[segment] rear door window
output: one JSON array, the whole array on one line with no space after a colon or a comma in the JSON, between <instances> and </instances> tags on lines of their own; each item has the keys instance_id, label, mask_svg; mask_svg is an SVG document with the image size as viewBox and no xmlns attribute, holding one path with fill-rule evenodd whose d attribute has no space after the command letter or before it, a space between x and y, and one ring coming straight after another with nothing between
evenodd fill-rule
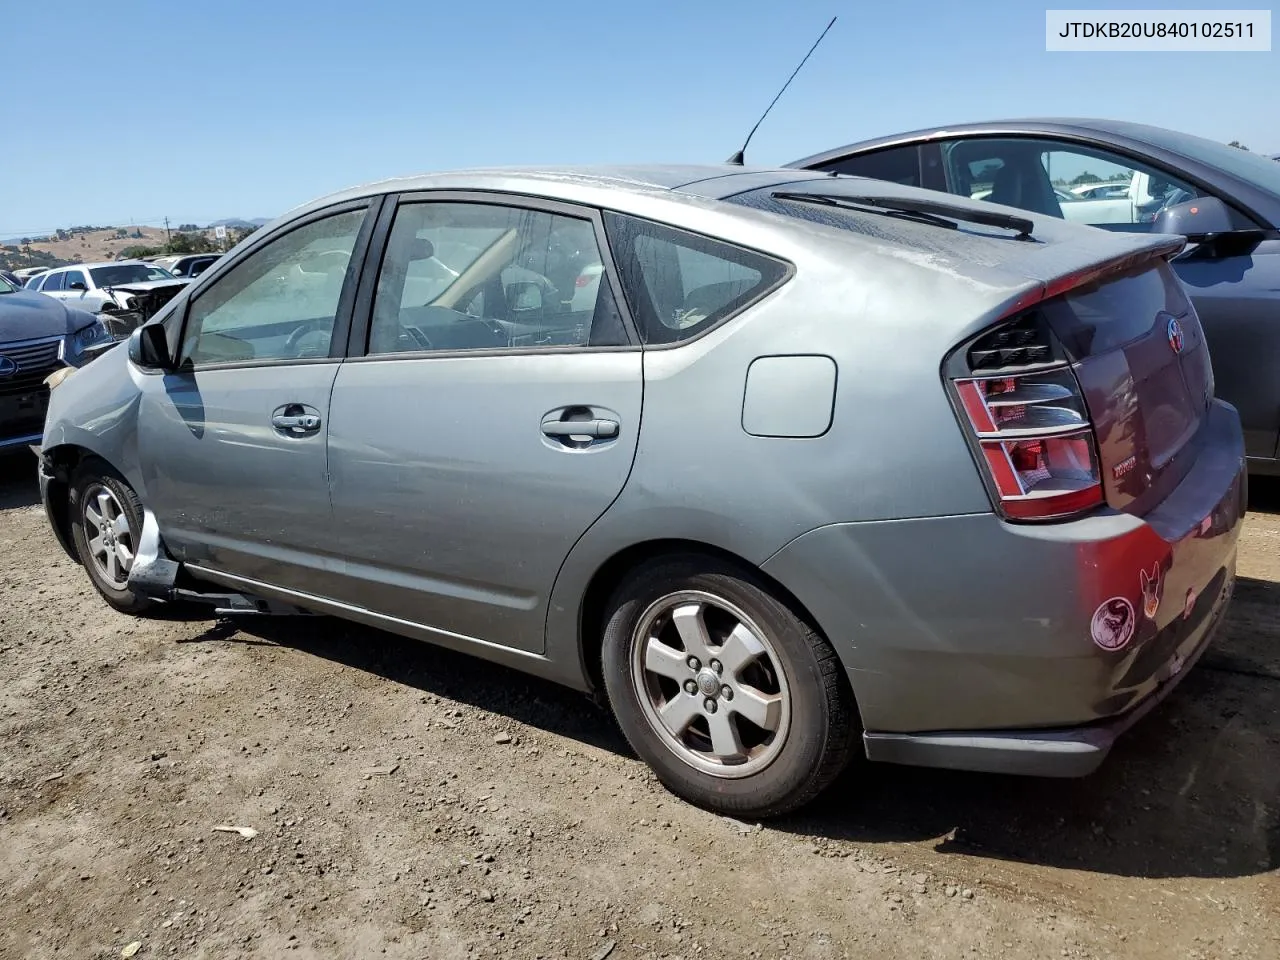
<instances>
[{"instance_id":1,"label":"rear door window","mask_svg":"<svg viewBox=\"0 0 1280 960\"><path fill-rule=\"evenodd\" d=\"M65 274L61 273L47 275L41 287L41 292L47 293L61 291L63 288Z\"/></svg>"},{"instance_id":2,"label":"rear door window","mask_svg":"<svg viewBox=\"0 0 1280 960\"><path fill-rule=\"evenodd\" d=\"M690 339L723 322L776 288L789 277L789 266L783 261L720 241L631 217L610 213L604 218L611 245L615 253L626 298L636 319L645 344L668 344Z\"/></svg>"}]
</instances>

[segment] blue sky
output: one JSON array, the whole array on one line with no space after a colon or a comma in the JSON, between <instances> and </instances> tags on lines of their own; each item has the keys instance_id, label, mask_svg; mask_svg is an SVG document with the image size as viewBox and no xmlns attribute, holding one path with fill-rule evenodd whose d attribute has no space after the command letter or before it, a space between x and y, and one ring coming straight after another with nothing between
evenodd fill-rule
<instances>
[{"instance_id":1,"label":"blue sky","mask_svg":"<svg viewBox=\"0 0 1280 960\"><path fill-rule=\"evenodd\" d=\"M939 123L1036 114L1086 115L1140 120L1280 152L1280 112L1275 108L1280 53L1094 54L1044 52L1044 5L1025 0L850 2L711 0L616 2L301 2L281 0L105 3L59 2L56 31L46 14L6 16L0 65L10 118L0 133L0 237L44 232L63 225L272 216L318 195L376 178L472 165L654 161L720 162L733 151L832 14L841 18L755 137L747 161L778 164L847 141ZM1175 5L1130 0L1112 7L1165 8ZM1249 6L1198 1L1197 8Z\"/></svg>"}]
</instances>

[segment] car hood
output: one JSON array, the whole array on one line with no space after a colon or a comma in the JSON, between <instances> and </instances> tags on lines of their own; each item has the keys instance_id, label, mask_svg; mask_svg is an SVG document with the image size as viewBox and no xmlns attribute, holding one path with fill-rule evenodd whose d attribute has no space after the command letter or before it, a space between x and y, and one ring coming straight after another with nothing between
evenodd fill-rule
<instances>
[{"instance_id":1,"label":"car hood","mask_svg":"<svg viewBox=\"0 0 1280 960\"><path fill-rule=\"evenodd\" d=\"M7 294L0 294L0 344L12 342L68 335L92 322L93 316L83 311L68 307L56 299L36 292L26 290Z\"/></svg>"}]
</instances>

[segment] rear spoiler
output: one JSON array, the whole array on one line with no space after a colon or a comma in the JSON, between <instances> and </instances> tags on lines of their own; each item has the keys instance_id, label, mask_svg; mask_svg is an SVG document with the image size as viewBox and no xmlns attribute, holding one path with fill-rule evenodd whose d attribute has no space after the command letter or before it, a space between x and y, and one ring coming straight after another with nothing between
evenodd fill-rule
<instances>
[{"instance_id":1,"label":"rear spoiler","mask_svg":"<svg viewBox=\"0 0 1280 960\"><path fill-rule=\"evenodd\" d=\"M1107 259L1068 273L1025 294L1017 300L1009 312L1014 312L1081 286L1092 283L1110 276L1123 273L1155 260L1169 260L1181 253L1188 243L1185 237L1178 235L1165 237L1138 251Z\"/></svg>"}]
</instances>

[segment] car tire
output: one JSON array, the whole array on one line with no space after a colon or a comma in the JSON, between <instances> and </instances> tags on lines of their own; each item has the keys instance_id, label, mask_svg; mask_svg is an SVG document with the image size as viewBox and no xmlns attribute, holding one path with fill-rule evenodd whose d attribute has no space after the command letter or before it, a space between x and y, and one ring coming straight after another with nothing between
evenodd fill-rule
<instances>
[{"instance_id":1,"label":"car tire","mask_svg":"<svg viewBox=\"0 0 1280 960\"><path fill-rule=\"evenodd\" d=\"M628 742L670 791L696 805L730 816L772 817L797 809L815 798L843 769L852 755L858 729L852 693L839 660L829 643L752 573L711 557L685 554L651 560L630 572L616 588L607 608L602 651L603 680L613 712Z\"/></svg>"},{"instance_id":2,"label":"car tire","mask_svg":"<svg viewBox=\"0 0 1280 960\"><path fill-rule=\"evenodd\" d=\"M153 607L153 601L129 588L127 580L142 528L143 510L137 495L124 479L101 460L88 459L78 468L72 478L69 505L72 539L81 562L96 590L117 611L132 614L140 614Z\"/></svg>"}]
</instances>

